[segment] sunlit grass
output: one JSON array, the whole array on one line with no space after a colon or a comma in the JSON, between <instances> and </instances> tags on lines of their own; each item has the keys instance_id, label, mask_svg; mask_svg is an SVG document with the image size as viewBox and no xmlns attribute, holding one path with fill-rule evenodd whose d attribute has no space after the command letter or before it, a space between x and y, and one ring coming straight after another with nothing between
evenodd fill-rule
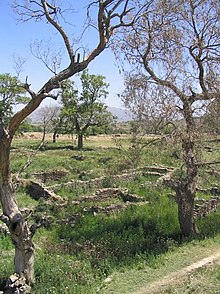
<instances>
[{"instance_id":1,"label":"sunlit grass","mask_svg":"<svg viewBox=\"0 0 220 294\"><path fill-rule=\"evenodd\" d=\"M86 181L97 177L104 176L102 187L117 187L142 197L147 203L143 205L130 207L122 211L109 214L92 214L86 213L86 209L93 206L100 206L105 207L112 204L122 204L122 199L116 198L98 202L92 201L72 206L71 201L78 200L84 195L93 195L100 187L79 186L68 188L64 186L54 191L59 195L69 200L68 205L60 208L56 203L52 204L46 203L43 199L36 201L30 198L21 187L16 193L16 198L20 208L31 207L35 209L36 217L47 216L53 221L50 227L38 229L34 237L36 248L36 280L35 293L96 293L97 289L102 293L131 293L138 284L146 283L164 275L170 270L179 269L193 260L193 251L197 256L195 260L201 256L200 252L209 245L215 247L217 237L220 233L220 210L208 216L197 221L200 233L198 240L184 240L180 235L177 212L177 205L173 197L169 197L172 191L157 182L158 176L137 174L133 179L117 180L112 176L132 170L135 166L131 152L129 155L129 136L119 137L124 148L119 148L111 136L99 136L86 138L84 151L77 151L71 138L59 138L57 143L52 143L50 136L44 149L38 151L31 165L20 175L25 178L39 180L33 173L64 171L68 174L63 178L45 181L47 186L77 180ZM150 165L178 166L182 164L179 159L180 153L178 147L162 143L150 146L142 150L137 167L144 167ZM12 159L12 172L17 173L40 143L40 137L25 139L16 139L13 144ZM9 276L13 271L13 246L9 238L0 234L0 249L1 253L0 266L1 270L0 277ZM198 185L202 187L208 187L218 182L215 176L206 173L205 169L200 172ZM102 281L109 275L113 275L113 282L107 287ZM216 152L209 154L205 151L204 158L210 160L217 156ZM200 192L196 194L198 198L209 199L211 195ZM76 221L64 223L58 221L72 218L77 214ZM213 274L217 277L219 273L215 269ZM127 279L132 276L131 282ZM34 221L31 217L30 222Z\"/></svg>"}]
</instances>

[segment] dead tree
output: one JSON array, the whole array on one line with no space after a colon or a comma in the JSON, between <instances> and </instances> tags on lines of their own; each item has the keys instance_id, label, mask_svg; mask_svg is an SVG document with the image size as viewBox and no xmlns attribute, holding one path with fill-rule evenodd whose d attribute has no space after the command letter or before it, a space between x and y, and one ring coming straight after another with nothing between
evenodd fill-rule
<instances>
[{"instance_id":1,"label":"dead tree","mask_svg":"<svg viewBox=\"0 0 220 294\"><path fill-rule=\"evenodd\" d=\"M180 132L180 139L182 150L183 167L181 174L169 183L176 192L178 207L180 227L183 235L192 235L197 233L193 212L198 170L195 146L198 133L196 128L195 117L198 112L208 101L220 98L219 78L220 60L219 13L220 5L219 1L210 1L206 0L198 1L187 0L185 1L152 1L149 5L149 9L144 11L135 24L132 31L124 30L123 37L119 36L118 44L114 48L116 52L121 51L130 63L133 70L127 77L125 94L131 102L138 103L140 109L149 108L155 95L154 89L159 87L166 102L172 97L174 111L178 111L180 117L184 120ZM137 95L140 88L145 88L145 94L141 96Z\"/></svg>"}]
</instances>

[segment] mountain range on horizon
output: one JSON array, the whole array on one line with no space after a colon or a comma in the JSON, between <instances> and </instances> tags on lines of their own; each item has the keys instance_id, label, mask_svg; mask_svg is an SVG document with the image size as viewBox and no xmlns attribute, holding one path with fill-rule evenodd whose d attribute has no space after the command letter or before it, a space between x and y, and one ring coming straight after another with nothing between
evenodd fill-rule
<instances>
[{"instance_id":1,"label":"mountain range on horizon","mask_svg":"<svg viewBox=\"0 0 220 294\"><path fill-rule=\"evenodd\" d=\"M132 119L132 114L131 112L127 110L122 108L112 107L108 106L108 111L112 113L113 116L117 117L117 122L122 122L131 121ZM40 123L41 119L40 116L40 112L42 108L39 108L28 117L31 119L32 123Z\"/></svg>"},{"instance_id":2,"label":"mountain range on horizon","mask_svg":"<svg viewBox=\"0 0 220 294\"><path fill-rule=\"evenodd\" d=\"M108 111L112 113L112 114L114 114L112 115L117 117L117 121L120 122L124 122L133 120L132 119L132 113L126 109L114 107L109 107L108 105Z\"/></svg>"}]
</instances>

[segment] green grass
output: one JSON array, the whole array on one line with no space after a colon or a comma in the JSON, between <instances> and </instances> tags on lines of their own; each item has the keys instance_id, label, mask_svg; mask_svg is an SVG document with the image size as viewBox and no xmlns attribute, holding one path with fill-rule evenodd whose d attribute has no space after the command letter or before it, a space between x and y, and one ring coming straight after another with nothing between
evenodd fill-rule
<instances>
[{"instance_id":1,"label":"green grass","mask_svg":"<svg viewBox=\"0 0 220 294\"><path fill-rule=\"evenodd\" d=\"M218 208L216 212L208 215L208 216L202 218L197 221L198 222L198 226L200 233L200 238L211 238L215 236L216 234L220 234L220 208Z\"/></svg>"},{"instance_id":2,"label":"green grass","mask_svg":"<svg viewBox=\"0 0 220 294\"><path fill-rule=\"evenodd\" d=\"M13 245L9 236L6 236L0 233L0 256L1 254L0 262L0 266L1 270L0 274L0 278L5 278L10 276L13 271L13 262L14 254Z\"/></svg>"},{"instance_id":3,"label":"green grass","mask_svg":"<svg viewBox=\"0 0 220 294\"><path fill-rule=\"evenodd\" d=\"M75 257L71 255L58 255L53 253L51 254L38 251L38 258L36 262L36 279L35 292L33 292L37 294L48 293L59 294L63 293L74 294L74 293L85 294L95 293L95 285L97 282L93 274L90 263L85 261L82 262Z\"/></svg>"},{"instance_id":4,"label":"green grass","mask_svg":"<svg viewBox=\"0 0 220 294\"><path fill-rule=\"evenodd\" d=\"M66 207L60 207L55 204L51 205L42 200L36 201L30 198L22 187L15 193L20 208L30 207L35 209L35 216L29 219L30 223L43 216L47 216L54 222L50 227L39 229L33 238L36 245L36 278L35 293L98 293L119 293L130 294L147 284L161 278L168 273L180 269L194 261L199 260L204 254L209 253L217 247L220 237L220 210L213 214L201 219L197 222L201 233L197 240L183 239L180 235L177 212L177 206L174 200L170 195L172 191L157 183L158 176L139 175L132 180L113 180L113 175L127 171L134 167L134 163L128 149L129 145L128 137L121 137L123 148L127 148L127 153L116 146L111 138L100 137L100 142L97 138L91 137L85 140L85 151L79 152L73 148L71 140L65 141L59 141L55 144L47 143L46 147L38 152L32 163L21 176L25 178L34 178L33 173L58 171L59 170L67 172L67 176L57 180L49 180L44 183L48 186L59 183L76 180L84 181L104 175L103 187L117 187L128 190L128 192L143 197L148 203L142 206L132 206L118 213L92 215L85 212L85 208L98 205L105 207L113 203L118 204L122 203L121 199L117 198L100 202L87 202L77 206L71 204L71 200L77 200L84 195L91 195L96 191L97 187L60 188L54 192L70 200ZM180 153L177 147L172 147L163 143L151 146L143 150L139 159L138 166L156 165L180 166L178 158ZM18 139L14 141L12 156L12 172L16 173L22 167L33 150L37 148L39 141L35 139L25 140ZM9 237L0 235L1 269L0 278L8 276L13 272L13 247ZM195 276L197 281L207 273L207 281L215 286L215 282L219 275L219 271L215 268L205 271L199 271ZM199 176L199 184L203 187L207 187L217 181L215 176L209 175L202 169ZM188 281L190 291L180 286L178 293L190 293L194 286L201 290L204 285L196 286ZM73 218L77 215L76 220L66 224L55 222L62 219ZM215 157L216 153L208 154L205 150L204 157L208 160ZM200 192L197 197L207 199L211 196ZM103 282L108 275L112 275L112 281L108 284ZM77 160L75 155L82 155L84 160ZM170 293L174 291L171 286Z\"/></svg>"},{"instance_id":5,"label":"green grass","mask_svg":"<svg viewBox=\"0 0 220 294\"><path fill-rule=\"evenodd\" d=\"M206 267L195 271L194 273L189 275L184 281L178 285L168 287L167 292L168 293L178 293L182 294L185 293L206 294L212 294L216 293L216 294L220 292L220 268L219 264L214 264L211 266ZM161 293L165 293L162 291L157 291L158 294Z\"/></svg>"},{"instance_id":6,"label":"green grass","mask_svg":"<svg viewBox=\"0 0 220 294\"><path fill-rule=\"evenodd\" d=\"M37 201L33 199L28 195L26 193L24 189L22 188L20 189L16 192L16 200L18 204L19 208L32 208L38 205L38 201Z\"/></svg>"},{"instance_id":7,"label":"green grass","mask_svg":"<svg viewBox=\"0 0 220 294\"><path fill-rule=\"evenodd\" d=\"M120 213L113 214L109 216L99 215L95 216L87 215L77 221L75 225L56 226L50 231L41 231L35 237L38 241L41 248L44 248L39 257L36 267L38 272L36 289L41 289L38 285L43 284L48 291L52 291L56 284L60 292L50 292L53 293L60 293L65 290L64 285L69 285L64 276L69 272L68 277L76 281L78 269L69 269L69 264L73 260L77 260L80 265L82 273L82 280L76 282L75 287L71 282L71 287L66 293L96 293L94 287L98 288L104 278L114 271L139 265L141 260L149 261L153 264L156 257L166 252L175 245L175 240L169 238L169 234L174 234L178 232L178 226L175 214L169 210L164 211L164 216L161 215L162 207L150 207L147 205L144 207L134 207ZM169 230L164 231L165 221L170 221L171 226ZM157 219L154 219L153 214L157 208ZM53 276L60 273L58 281ZM82 282L84 286L81 290ZM64 283L61 282L64 277Z\"/></svg>"},{"instance_id":8,"label":"green grass","mask_svg":"<svg viewBox=\"0 0 220 294\"><path fill-rule=\"evenodd\" d=\"M166 276L179 270L201 259L210 255L219 248L220 234L218 237L209 240L197 241L193 241L184 243L180 246L174 246L164 254L157 256L151 261L142 259L139 264L132 268L126 267L120 271L114 271L112 274L112 282L107 284L103 283L101 286L102 289L101 294L118 294L122 293L127 294L131 294L139 293L139 290L143 287L147 289L149 284L162 279ZM182 284L184 292L175 292L176 286L169 287L158 293L195 293L188 291L186 282ZM209 279L206 279L206 287L209 287ZM218 277L219 270L217 267L216 272ZM168 291L172 288L173 292ZM201 292L194 292L199 294ZM194 277L193 273L192 277ZM143 289L143 293L145 293ZM211 294L211 292L207 292ZM219 292L212 292L215 293Z\"/></svg>"}]
</instances>

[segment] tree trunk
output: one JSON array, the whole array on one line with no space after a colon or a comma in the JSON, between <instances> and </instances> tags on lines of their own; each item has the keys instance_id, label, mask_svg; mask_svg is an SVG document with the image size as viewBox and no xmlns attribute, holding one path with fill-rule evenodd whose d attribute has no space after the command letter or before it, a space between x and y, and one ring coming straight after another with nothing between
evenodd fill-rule
<instances>
[{"instance_id":1,"label":"tree trunk","mask_svg":"<svg viewBox=\"0 0 220 294\"><path fill-rule=\"evenodd\" d=\"M55 130L53 134L53 143L56 143L57 131Z\"/></svg>"},{"instance_id":2,"label":"tree trunk","mask_svg":"<svg viewBox=\"0 0 220 294\"><path fill-rule=\"evenodd\" d=\"M194 205L194 201L196 193L197 176L198 172L198 167L196 163L196 155L195 148L196 128L194 119L193 114L192 106L193 100L189 99L183 100L183 115L186 123L186 127L185 132L183 132L182 140L183 160L185 164L186 170L186 175L181 178L177 185L176 191L178 206L178 213L180 226L182 234L186 236L194 235L198 233L198 230L196 226L193 213Z\"/></svg>"},{"instance_id":3,"label":"tree trunk","mask_svg":"<svg viewBox=\"0 0 220 294\"><path fill-rule=\"evenodd\" d=\"M77 149L80 150L84 149L83 148L83 134L79 133L81 134L78 134L78 145Z\"/></svg>"},{"instance_id":4,"label":"tree trunk","mask_svg":"<svg viewBox=\"0 0 220 294\"><path fill-rule=\"evenodd\" d=\"M12 241L15 247L14 272L24 276L28 285L32 285L34 282L34 246L32 240L32 235L29 229L28 225L26 221L19 210L14 196L14 191L11 178L10 165L10 151L11 139L5 132L0 138L0 198L3 210L3 214L0 219L5 222L9 229L11 236Z\"/></svg>"},{"instance_id":5,"label":"tree trunk","mask_svg":"<svg viewBox=\"0 0 220 294\"><path fill-rule=\"evenodd\" d=\"M195 223L194 214L194 201L195 195L194 191L191 191L189 183L187 183L187 184L179 188L176 192L178 207L178 217L181 231L184 236L192 236L198 234L198 230Z\"/></svg>"}]
</instances>

